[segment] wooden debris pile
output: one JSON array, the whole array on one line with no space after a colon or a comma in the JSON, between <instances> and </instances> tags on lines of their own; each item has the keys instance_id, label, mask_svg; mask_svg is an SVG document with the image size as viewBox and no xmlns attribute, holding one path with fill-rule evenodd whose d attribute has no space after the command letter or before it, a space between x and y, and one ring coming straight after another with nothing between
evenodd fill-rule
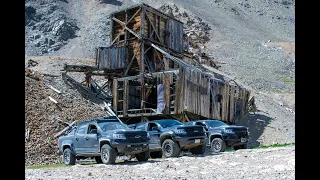
<instances>
[{"instance_id":1,"label":"wooden debris pile","mask_svg":"<svg viewBox=\"0 0 320 180\"><path fill-rule=\"evenodd\" d=\"M34 165L40 165L57 163L61 161L61 159L57 153L57 140L54 136L65 127L55 119L59 118L64 121L70 123L74 121L81 121L97 117L105 116L107 114L100 107L84 99L78 100L80 99L75 100L73 96L64 93L54 87L54 84L50 85L44 81L43 77L40 73L34 72L27 68L26 67L25 78L25 152L25 166Z\"/></svg>"}]
</instances>

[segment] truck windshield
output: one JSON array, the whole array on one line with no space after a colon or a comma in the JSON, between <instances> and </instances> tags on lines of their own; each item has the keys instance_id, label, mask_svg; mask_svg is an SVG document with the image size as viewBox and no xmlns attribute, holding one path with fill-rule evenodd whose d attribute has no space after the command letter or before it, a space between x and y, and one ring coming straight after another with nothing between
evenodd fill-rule
<instances>
[{"instance_id":1,"label":"truck windshield","mask_svg":"<svg viewBox=\"0 0 320 180\"><path fill-rule=\"evenodd\" d=\"M179 121L175 120L158 120L155 122L158 122L162 128L165 128L177 125L182 125L184 124Z\"/></svg>"},{"instance_id":2,"label":"truck windshield","mask_svg":"<svg viewBox=\"0 0 320 180\"><path fill-rule=\"evenodd\" d=\"M215 120L211 120L213 121L209 121L205 123L211 128L223 126L229 126L223 122Z\"/></svg>"},{"instance_id":3,"label":"truck windshield","mask_svg":"<svg viewBox=\"0 0 320 180\"><path fill-rule=\"evenodd\" d=\"M105 132L106 131L118 129L126 129L130 128L126 125L122 123L118 122L99 122L98 124L102 130L103 131Z\"/></svg>"}]
</instances>

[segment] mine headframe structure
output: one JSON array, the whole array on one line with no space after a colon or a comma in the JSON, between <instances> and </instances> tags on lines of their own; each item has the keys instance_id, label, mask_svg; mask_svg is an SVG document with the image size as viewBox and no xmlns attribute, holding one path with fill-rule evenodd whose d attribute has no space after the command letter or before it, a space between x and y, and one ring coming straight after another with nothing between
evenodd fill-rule
<instances>
[{"instance_id":1,"label":"mine headframe structure","mask_svg":"<svg viewBox=\"0 0 320 180\"><path fill-rule=\"evenodd\" d=\"M247 104L250 92L236 84L232 84L230 80L227 81L218 74L207 73L205 69L200 64L209 59L205 54L201 54L196 55L188 53L188 47L190 42L186 37L183 30L183 23L166 14L143 3L123 10L117 11L110 15L110 45L107 47L97 47L95 53L96 65L92 67L84 67L68 66L64 69L68 71L81 71L86 73L86 80L88 85L92 75L100 75L105 77L112 88L113 101L112 102L112 109L119 118L124 118L141 117L142 122L145 117L156 116L160 114L165 115L171 115L176 118L183 121L198 118L203 118L218 119L232 123L236 119L240 118L247 110Z\"/></svg>"}]
</instances>

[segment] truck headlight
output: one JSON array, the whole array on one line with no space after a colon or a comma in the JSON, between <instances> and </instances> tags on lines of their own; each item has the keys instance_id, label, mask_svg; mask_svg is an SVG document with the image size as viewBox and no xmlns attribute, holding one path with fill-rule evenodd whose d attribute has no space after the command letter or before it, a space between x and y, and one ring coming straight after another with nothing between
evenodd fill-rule
<instances>
[{"instance_id":1,"label":"truck headlight","mask_svg":"<svg viewBox=\"0 0 320 180\"><path fill-rule=\"evenodd\" d=\"M113 138L116 139L126 139L125 135L123 134L113 134Z\"/></svg>"},{"instance_id":2,"label":"truck headlight","mask_svg":"<svg viewBox=\"0 0 320 180\"><path fill-rule=\"evenodd\" d=\"M150 135L151 134L147 133L147 138L150 139Z\"/></svg>"},{"instance_id":3,"label":"truck headlight","mask_svg":"<svg viewBox=\"0 0 320 180\"><path fill-rule=\"evenodd\" d=\"M231 129L225 129L225 131L224 129L225 133L232 134L236 133Z\"/></svg>"},{"instance_id":4,"label":"truck headlight","mask_svg":"<svg viewBox=\"0 0 320 180\"><path fill-rule=\"evenodd\" d=\"M176 129L174 132L177 134L186 134L186 131L183 129Z\"/></svg>"}]
</instances>

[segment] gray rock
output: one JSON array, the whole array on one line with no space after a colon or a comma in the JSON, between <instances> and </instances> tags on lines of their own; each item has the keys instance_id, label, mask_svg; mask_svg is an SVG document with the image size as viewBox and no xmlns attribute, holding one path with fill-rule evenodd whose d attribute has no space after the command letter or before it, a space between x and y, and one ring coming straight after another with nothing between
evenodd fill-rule
<instances>
[{"instance_id":1,"label":"gray rock","mask_svg":"<svg viewBox=\"0 0 320 180\"><path fill-rule=\"evenodd\" d=\"M55 42L54 40L50 39L49 40L49 46L53 45Z\"/></svg>"},{"instance_id":2,"label":"gray rock","mask_svg":"<svg viewBox=\"0 0 320 180\"><path fill-rule=\"evenodd\" d=\"M34 35L34 39L39 39L41 36L42 35L36 34Z\"/></svg>"}]
</instances>

